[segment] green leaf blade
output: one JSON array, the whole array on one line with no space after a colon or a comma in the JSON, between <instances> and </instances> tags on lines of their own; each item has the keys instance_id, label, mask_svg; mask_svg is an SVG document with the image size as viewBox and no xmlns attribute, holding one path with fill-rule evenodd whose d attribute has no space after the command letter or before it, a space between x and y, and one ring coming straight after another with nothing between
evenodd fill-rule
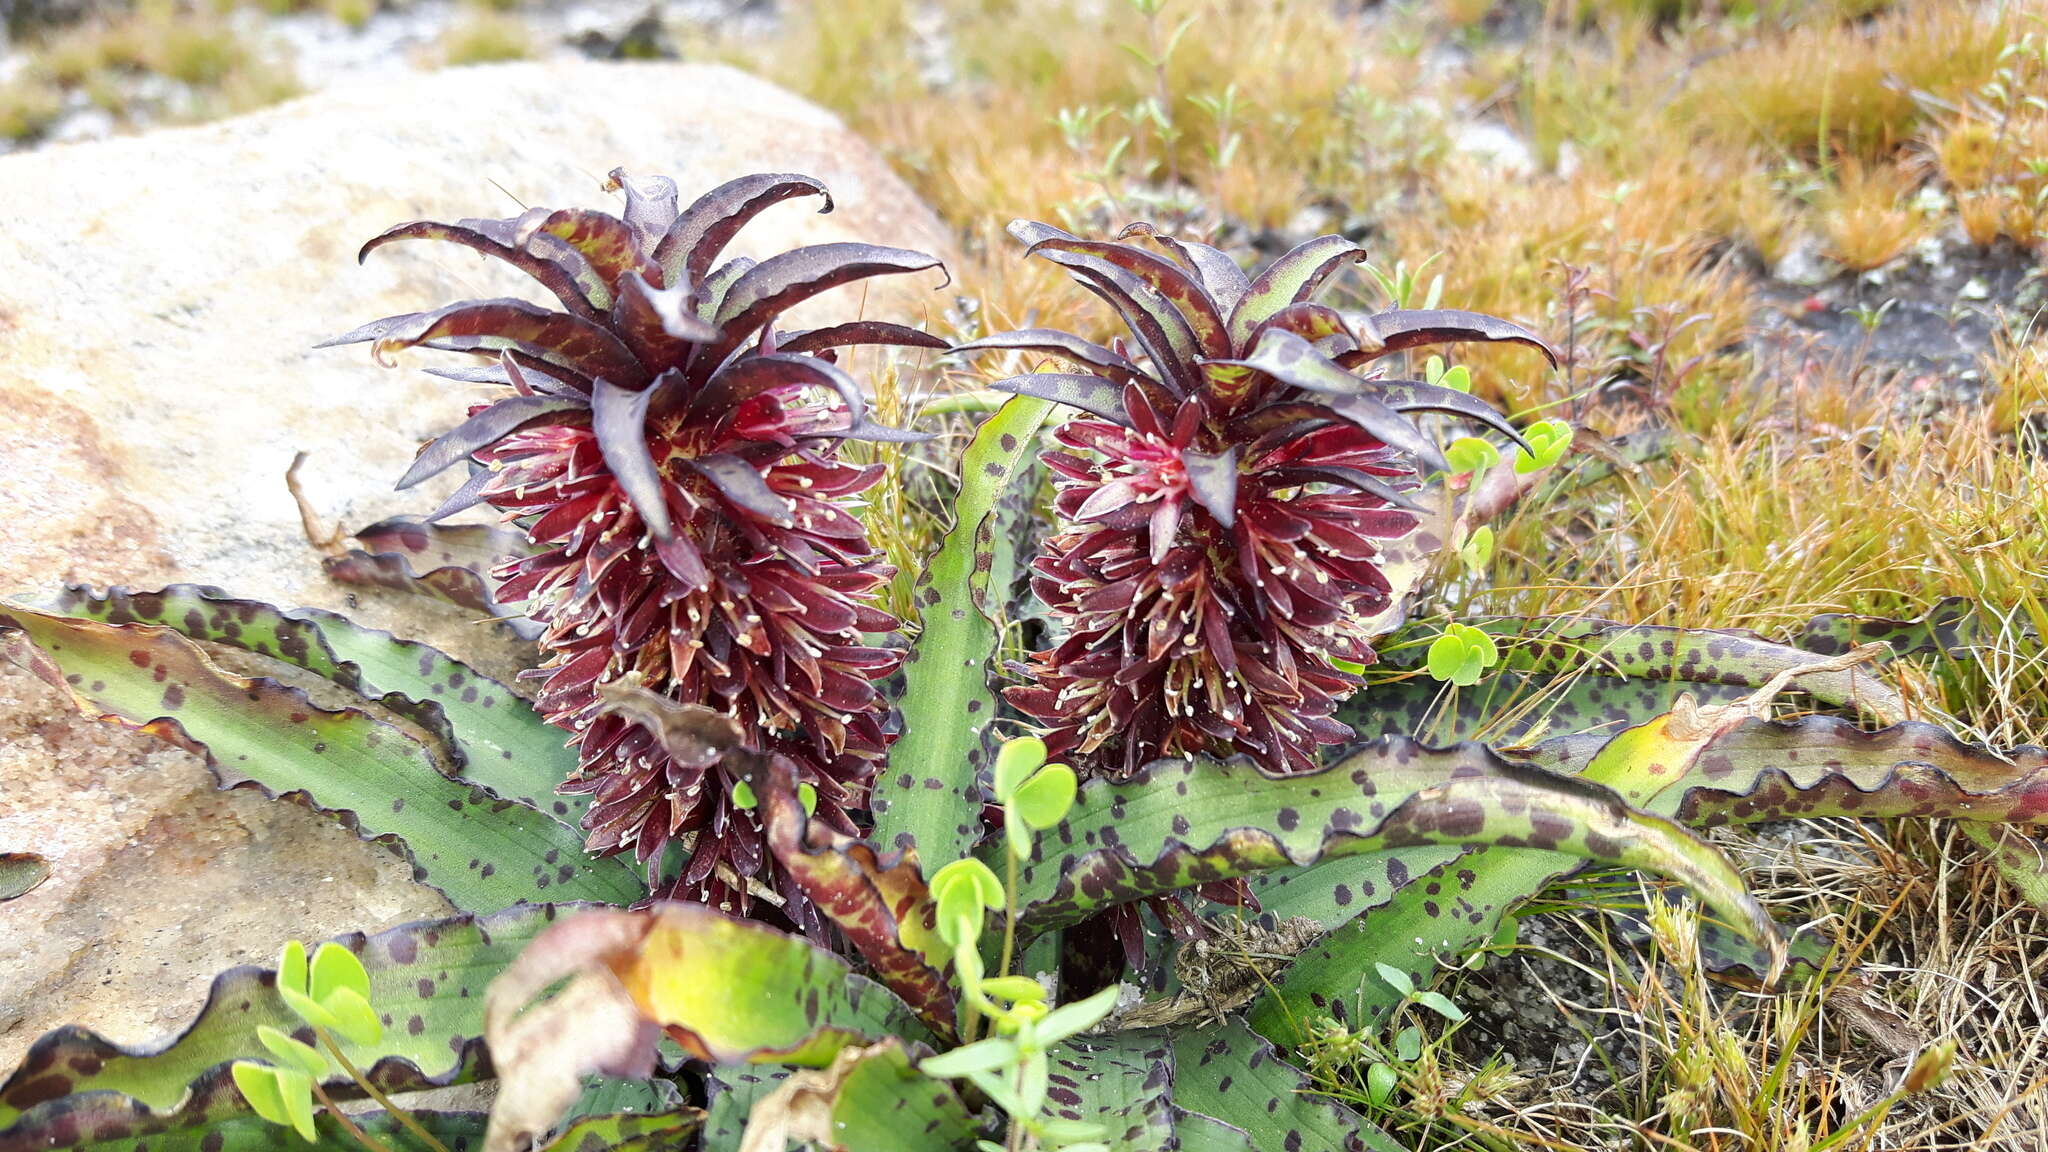
<instances>
[{"instance_id":1,"label":"green leaf blade","mask_svg":"<svg viewBox=\"0 0 2048 1152\"><path fill-rule=\"evenodd\" d=\"M997 504L1005 488L1029 466L1037 433L1053 406L1044 400L1018 396L1008 401L978 429L965 454L954 525L919 582L916 599L923 606L922 629L906 665L902 709L905 731L891 752L890 765L874 783L875 843L882 848L915 848L926 871L968 854L979 838L983 788L977 778L992 766L983 733L997 706L987 675L999 641L988 575L999 566L997 551L1015 549L1014 538L995 533Z\"/></svg>"}]
</instances>

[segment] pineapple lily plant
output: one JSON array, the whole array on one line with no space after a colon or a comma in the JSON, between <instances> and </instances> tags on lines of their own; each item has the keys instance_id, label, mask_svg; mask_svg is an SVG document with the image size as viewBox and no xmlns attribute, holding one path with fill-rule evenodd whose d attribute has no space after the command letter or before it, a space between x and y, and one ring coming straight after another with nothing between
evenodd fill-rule
<instances>
[{"instance_id":1,"label":"pineapple lily plant","mask_svg":"<svg viewBox=\"0 0 2048 1152\"><path fill-rule=\"evenodd\" d=\"M783 310L853 279L936 268L929 256L853 243L721 263L725 242L765 206L825 190L800 175L743 177L684 206L669 181L614 173L622 214L539 209L512 220L403 225L370 243L439 238L528 271L561 306L487 299L377 321L345 336L384 358L413 347L468 357L436 372L493 390L403 478L467 468L457 496L423 520L377 525L336 575L406 581L412 560L482 550L499 558L427 572L420 584L520 613L538 627L532 703L445 654L317 610L284 610L195 585L0 601L8 649L88 711L202 751L223 782L297 800L402 853L462 914L286 952L281 972L232 969L179 1038L132 1048L73 1027L45 1035L0 1086L0 1149L344 1147L838 1149L1398 1149L1365 1115L1311 1091L1291 1059L1331 1025L1372 1033L1450 964L1499 939L1516 904L1592 861L1680 881L1713 917L1718 966L1770 986L1810 966L1695 828L1800 815L1959 816L1979 832L2048 818L2048 758L1967 746L1906 712L1868 664L1872 635L1948 648L1954 637L1907 622L1816 619L1799 641L1571 619L1408 621L1406 604L1439 552L1481 564L1484 521L1535 483L1568 481L1568 429L1519 427L1432 370L1416 381L1376 371L1409 348L1471 339L1544 344L1508 322L1446 310L1343 311L1312 298L1360 250L1323 236L1249 275L1221 251L1138 227L1111 241L1020 223L1017 236L1111 305L1125 333L1106 342L1045 328L981 336L954 351L1024 361L961 454L950 530L916 577L914 642L874 598L885 579L859 497L883 476L844 445L917 436L877 424L836 350L860 343L939 349L933 336L877 320L785 331ZM1234 982L1188 962L1222 956L1217 923L1259 916L1296 945ZM500 1078L493 1114L406 1110L396 1092ZM325 707L288 681L227 671L221 647L268 659L349 698ZM1046 629L1027 666L1002 665L1003 627L1027 615ZM1513 470L1499 447L1444 449L1461 424L1516 445ZM479 504L503 519L495 534L438 520ZM1051 478L1050 531L1031 532L1040 469ZM1534 692L1550 703L1503 726L1501 700ZM1795 689L1806 715L1773 720L1773 700Z\"/></svg>"}]
</instances>

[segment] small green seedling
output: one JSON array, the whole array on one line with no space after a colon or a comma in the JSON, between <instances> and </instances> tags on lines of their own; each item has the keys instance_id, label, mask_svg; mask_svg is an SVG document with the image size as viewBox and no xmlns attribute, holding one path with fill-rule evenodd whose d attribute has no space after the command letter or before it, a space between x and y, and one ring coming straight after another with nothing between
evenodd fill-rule
<instances>
[{"instance_id":1,"label":"small green seedling","mask_svg":"<svg viewBox=\"0 0 2048 1152\"><path fill-rule=\"evenodd\" d=\"M1475 437L1464 437L1450 443L1444 450L1445 459L1449 462L1451 475L1471 474L1471 483L1476 484L1487 470L1501 461L1500 451L1488 441Z\"/></svg>"},{"instance_id":2,"label":"small green seedling","mask_svg":"<svg viewBox=\"0 0 2048 1152\"><path fill-rule=\"evenodd\" d=\"M1466 625L1453 623L1429 646L1426 663L1427 671L1434 679L1463 687L1476 684L1486 670L1499 662L1499 650L1493 638L1482 630Z\"/></svg>"},{"instance_id":3,"label":"small green seedling","mask_svg":"<svg viewBox=\"0 0 2048 1152\"><path fill-rule=\"evenodd\" d=\"M1482 524L1472 531L1459 547L1459 554L1469 574L1475 576L1483 572L1493 556L1495 547L1495 537L1492 527Z\"/></svg>"},{"instance_id":4,"label":"small green seedling","mask_svg":"<svg viewBox=\"0 0 2048 1152\"><path fill-rule=\"evenodd\" d=\"M1444 359L1438 355L1431 355L1426 359L1424 376L1425 382L1433 385L1467 393L1471 392L1472 384L1469 370L1463 365L1447 368Z\"/></svg>"},{"instance_id":5,"label":"small green seedling","mask_svg":"<svg viewBox=\"0 0 2048 1152\"><path fill-rule=\"evenodd\" d=\"M1573 439L1573 431L1570 425L1558 420L1548 419L1523 429L1523 435L1534 450L1533 454L1527 449L1517 447L1513 466L1518 474L1528 474L1557 463L1570 447Z\"/></svg>"},{"instance_id":6,"label":"small green seedling","mask_svg":"<svg viewBox=\"0 0 2048 1152\"><path fill-rule=\"evenodd\" d=\"M232 1079L252 1110L265 1121L291 1128L309 1144L320 1139L314 1120L315 1097L351 1136L374 1152L387 1150L337 1109L321 1087L336 1066L432 1149L447 1151L407 1113L399 1109L344 1056L336 1036L359 1048L377 1044L383 1039L383 1026L370 1001L371 987L368 973L357 954L337 942L323 943L310 959L302 942L290 940L281 951L275 988L286 1006L308 1026L326 1053L278 1029L259 1025L256 1038L278 1062L236 1061L231 1068Z\"/></svg>"},{"instance_id":7,"label":"small green seedling","mask_svg":"<svg viewBox=\"0 0 2048 1152\"><path fill-rule=\"evenodd\" d=\"M1006 742L998 752L993 775L994 794L1005 813L1005 830L1010 852L1021 861L1033 855L1035 833L1057 826L1071 808L1078 790L1078 778L1070 766L1046 763L1047 748L1038 737L1024 737Z\"/></svg>"}]
</instances>

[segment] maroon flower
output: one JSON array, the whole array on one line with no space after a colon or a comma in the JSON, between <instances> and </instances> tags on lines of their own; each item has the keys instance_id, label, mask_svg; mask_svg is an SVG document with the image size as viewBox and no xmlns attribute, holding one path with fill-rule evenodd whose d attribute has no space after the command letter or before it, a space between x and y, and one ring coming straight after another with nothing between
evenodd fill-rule
<instances>
[{"instance_id":1,"label":"maroon flower","mask_svg":"<svg viewBox=\"0 0 2048 1152\"><path fill-rule=\"evenodd\" d=\"M761 750L786 755L815 795L818 819L844 831L890 741L874 681L897 667L899 654L862 641L899 625L872 597L889 574L851 510L882 469L840 459L842 441L917 438L868 421L861 387L833 363L833 348L862 342L940 347L939 340L897 325L865 321L793 334L774 331L779 312L819 291L863 277L933 268L938 261L919 253L860 244L828 244L713 266L726 241L751 217L775 201L826 191L810 177L760 174L722 185L679 213L673 182L612 176L627 191L623 218L592 211L537 209L513 220L404 224L369 242L363 253L402 237L452 240L518 264L559 296L560 312L509 299L473 301L376 322L334 342L373 340L377 356L413 345L485 356L484 365L437 374L511 389L473 408L468 421L427 446L400 484L405 487L466 459L476 462L471 479L435 516L485 502L521 525L540 551L501 568L502 594L545 626L539 709L579 747L580 768L562 790L592 794L584 820L593 852L631 852L658 877L669 844L685 846L683 871L667 892L743 909L765 892L800 926L816 926L816 914L774 866L753 813L734 803L732 778L712 742L698 755L672 755L647 727L601 701L599 687L625 678L672 700L729 715Z\"/></svg>"},{"instance_id":2,"label":"maroon flower","mask_svg":"<svg viewBox=\"0 0 2048 1152\"><path fill-rule=\"evenodd\" d=\"M1162 755L1244 753L1274 773L1311 768L1317 746L1351 738L1331 712L1362 681L1347 669L1375 660L1369 621L1387 608L1393 590L1380 565L1386 543L1415 531L1424 475L1446 465L1407 414L1431 410L1470 419L1520 439L1493 410L1466 394L1420 382L1371 379L1353 371L1402 348L1458 340L1511 340L1545 348L1535 336L1503 320L1437 309L1348 316L1308 299L1331 273L1364 252L1338 236L1309 241L1251 279L1217 249L1130 229L1156 240L1179 261L1125 243L1082 240L1042 224L1019 222L1010 230L1119 310L1132 341L1105 348L1063 331L1033 329L986 337L961 349L1014 349L1051 354L1085 371L1017 376L995 387L1063 402L1087 412L1057 430L1063 450L1043 456L1056 478L1061 528L1035 561L1033 588L1067 632L1032 661L1033 683L1007 691L1015 706L1048 725L1048 748L1098 772L1123 775Z\"/></svg>"}]
</instances>

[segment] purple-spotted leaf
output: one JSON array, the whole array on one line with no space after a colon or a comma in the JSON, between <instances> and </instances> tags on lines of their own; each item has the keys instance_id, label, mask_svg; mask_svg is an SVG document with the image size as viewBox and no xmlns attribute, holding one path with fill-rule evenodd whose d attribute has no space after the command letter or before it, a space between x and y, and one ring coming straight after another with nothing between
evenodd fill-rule
<instances>
[{"instance_id":1,"label":"purple-spotted leaf","mask_svg":"<svg viewBox=\"0 0 2048 1152\"><path fill-rule=\"evenodd\" d=\"M1062 330L1042 328L1033 328L997 333L951 347L952 352L1008 350L1038 353L1063 359L1088 369L1118 384L1134 383L1151 378L1139 366L1117 352Z\"/></svg>"},{"instance_id":2,"label":"purple-spotted leaf","mask_svg":"<svg viewBox=\"0 0 2048 1152\"><path fill-rule=\"evenodd\" d=\"M118 625L149 624L171 627L191 639L227 645L298 666L379 702L436 740L440 752L462 776L526 806L542 809L573 826L587 800L582 796L551 796L553 789L573 769L574 757L557 734L513 690L430 646L359 625L339 615L311 608L288 612L260 602L230 597L216 589L177 584L155 592L133 593L117 589L100 595L78 587L66 590L53 604L67 614ZM394 533L412 531L405 522L390 522Z\"/></svg>"},{"instance_id":3,"label":"purple-spotted leaf","mask_svg":"<svg viewBox=\"0 0 2048 1152\"><path fill-rule=\"evenodd\" d=\"M867 1047L843 1049L832 1066L818 1070L780 1070L744 1065L718 1069L701 1152L756 1152L760 1149L787 1147L790 1140L807 1140L806 1147L832 1148L841 1152L958 1152L972 1146L975 1119L952 1086L918 1072L900 1041L886 1040Z\"/></svg>"},{"instance_id":4,"label":"purple-spotted leaf","mask_svg":"<svg viewBox=\"0 0 2048 1152\"><path fill-rule=\"evenodd\" d=\"M1776 932L1726 859L1667 819L1628 809L1617 795L1601 786L1512 764L1475 744L1435 750L1389 736L1338 763L1313 772L1275 778L1244 761L1158 760L1127 781L1093 780L1083 789L1069 818L1040 838L1040 858L1023 866L1013 893L1023 924L1037 931L1064 926L1104 908L1200 884L1336 857L1417 845L1495 844L1521 846L1650 870L1680 880L1738 927L1767 942Z\"/></svg>"},{"instance_id":5,"label":"purple-spotted leaf","mask_svg":"<svg viewBox=\"0 0 2048 1152\"><path fill-rule=\"evenodd\" d=\"M468 219L452 224L422 221L398 225L365 243L357 255L360 263L379 247L403 239L435 239L459 244L507 262L530 275L555 294L571 313L593 321L602 315L604 309L591 301L589 290L595 286L595 274L577 253L556 245L534 250L518 240L528 216L501 220ZM346 343L369 337L352 334L329 343Z\"/></svg>"},{"instance_id":6,"label":"purple-spotted leaf","mask_svg":"<svg viewBox=\"0 0 2048 1152\"><path fill-rule=\"evenodd\" d=\"M1399 859L1398 876L1388 862L1387 875L1397 883L1390 896L1299 954L1276 988L1255 1001L1249 1019L1262 1034L1289 1045L1303 1042L1324 1018L1367 1029L1383 1023L1400 998L1383 983L1361 975L1375 964L1389 964L1419 981L1436 968L1438 956L1459 957L1492 939L1508 909L1582 865L1572 854L1530 846L1491 845L1436 863L1418 877L1411 866L1426 863ZM1607 787L1626 802L1659 814L1673 813L1684 789L1675 787L1689 775L1712 742L1768 711L1771 702L1794 678L1850 671L1867 651L1827 660L1810 659L1780 667L1747 697L1722 705L1700 705L1690 696L1680 696L1671 710L1620 731L1595 751L1578 776L1558 778ZM1760 932L1724 907L1716 910L1739 931L1769 943L1764 976L1774 980L1786 959L1783 943L1774 931Z\"/></svg>"},{"instance_id":7,"label":"purple-spotted leaf","mask_svg":"<svg viewBox=\"0 0 2048 1152\"><path fill-rule=\"evenodd\" d=\"M646 431L646 417L651 403L663 387L663 380L634 392L599 378L591 397L592 425L605 464L654 539L665 540L671 535L672 527L663 481L651 454Z\"/></svg>"},{"instance_id":8,"label":"purple-spotted leaf","mask_svg":"<svg viewBox=\"0 0 2048 1152\"><path fill-rule=\"evenodd\" d=\"M1172 1037L1164 1030L1132 1030L1100 1035L1075 1035L1051 1050L1045 1118L1094 1127L1103 1134L1097 1140L1112 1152L1151 1152L1173 1146L1175 1115Z\"/></svg>"},{"instance_id":9,"label":"purple-spotted leaf","mask_svg":"<svg viewBox=\"0 0 2048 1152\"><path fill-rule=\"evenodd\" d=\"M52 1132L85 1101L116 1101L162 1116L201 1118L245 1111L228 1081L227 1065L236 1060L272 1060L256 1029L270 1028L307 1043L314 1034L283 1004L270 971L244 966L219 974L191 1023L165 1042L132 1046L114 1043L84 1028L65 1027L37 1039L20 1066L0 1082L0 1149L31 1131ZM405 925L367 937L358 933L340 937L339 943L362 959L374 1000L392 1021L376 1044L362 1046L342 1039L342 1051L383 1090L400 1091L464 1082L484 1073L484 994L488 983L558 914L555 906L521 906L487 917L464 916ZM354 1096L357 1092L337 1066L328 1077L333 1095Z\"/></svg>"},{"instance_id":10,"label":"purple-spotted leaf","mask_svg":"<svg viewBox=\"0 0 2048 1152\"><path fill-rule=\"evenodd\" d=\"M722 298L715 319L723 334L705 354L716 364L785 310L826 290L872 276L908 273L943 267L936 257L914 251L854 242L837 242L796 249L767 258L740 276Z\"/></svg>"},{"instance_id":11,"label":"purple-spotted leaf","mask_svg":"<svg viewBox=\"0 0 2048 1152\"><path fill-rule=\"evenodd\" d=\"M1793 647L1828 655L1849 651L1859 645L1874 641L1887 642L1894 655L1940 653L1960 658L1970 655L1973 649L1995 641L1995 633L1985 625L1978 608L1963 597L1947 597L1932 604L1923 615L1909 620L1832 612L1812 618L1790 641Z\"/></svg>"},{"instance_id":12,"label":"purple-spotted leaf","mask_svg":"<svg viewBox=\"0 0 2048 1152\"><path fill-rule=\"evenodd\" d=\"M359 708L327 709L313 704L303 692L268 679L247 679L224 672L188 639L162 625L102 623L10 602L0 602L0 628L16 629L27 666L63 691L88 715L133 726L205 756L224 787L251 786L334 815L358 834L387 844L411 859L416 878L446 893L458 907L482 911L549 898L626 902L645 892L632 870L615 859L586 858L576 832L531 807L501 798L480 785L444 775L421 740Z\"/></svg>"},{"instance_id":13,"label":"purple-spotted leaf","mask_svg":"<svg viewBox=\"0 0 2048 1152\"><path fill-rule=\"evenodd\" d=\"M1229 317L1228 330L1232 342L1240 348L1248 344L1255 330L1288 306L1309 300L1326 279L1345 264L1362 261L1366 255L1365 250L1340 236L1328 235L1307 241L1277 259L1250 283Z\"/></svg>"},{"instance_id":14,"label":"purple-spotted leaf","mask_svg":"<svg viewBox=\"0 0 2048 1152\"><path fill-rule=\"evenodd\" d=\"M988 386L994 391L1036 398L1078 409L1125 426L1130 423L1124 405L1124 388L1100 376L1062 373L1035 373L1002 379Z\"/></svg>"},{"instance_id":15,"label":"purple-spotted leaf","mask_svg":"<svg viewBox=\"0 0 2048 1152\"><path fill-rule=\"evenodd\" d=\"M913 598L922 607L921 630L904 671L904 690L899 702L905 729L873 787L874 841L887 850L914 849L928 869L967 855L982 835L981 806L987 794L983 778L992 765L992 751L984 742L997 706L988 678L1000 637L995 622L1003 604L992 602L991 576L1015 552L1016 538L996 533L1000 500L1030 466L1037 435L1053 405L1030 396L1010 399L978 429L961 460L962 485L953 505L954 523L918 581Z\"/></svg>"},{"instance_id":16,"label":"purple-spotted leaf","mask_svg":"<svg viewBox=\"0 0 2048 1152\"><path fill-rule=\"evenodd\" d=\"M1416 347L1464 342L1510 342L1522 344L1542 352L1553 368L1559 362L1555 351L1531 331L1502 319L1469 311L1433 309L1421 310L1400 309L1374 314L1352 314L1347 317L1360 346L1360 363Z\"/></svg>"},{"instance_id":17,"label":"purple-spotted leaf","mask_svg":"<svg viewBox=\"0 0 2048 1152\"><path fill-rule=\"evenodd\" d=\"M636 388L646 385L650 374L610 330L586 319L538 307L523 300L507 298L463 302L411 317L375 338L372 351L380 357L415 346L454 351L523 353L593 380L604 379L623 387Z\"/></svg>"},{"instance_id":18,"label":"purple-spotted leaf","mask_svg":"<svg viewBox=\"0 0 2048 1152\"><path fill-rule=\"evenodd\" d=\"M663 269L666 283L700 283L737 232L768 206L794 197L816 195L825 199L820 213L830 213L834 204L824 184L806 175L763 173L740 177L705 193L674 219L657 245L654 257Z\"/></svg>"},{"instance_id":19,"label":"purple-spotted leaf","mask_svg":"<svg viewBox=\"0 0 2048 1152\"><path fill-rule=\"evenodd\" d=\"M1402 1147L1335 1099L1313 1092L1308 1076L1281 1057L1267 1042L1235 1020L1175 1030L1172 1037L1174 1102L1179 1108L1217 1120L1247 1134L1256 1149L1316 1149L1334 1152L1402 1152Z\"/></svg>"}]
</instances>

